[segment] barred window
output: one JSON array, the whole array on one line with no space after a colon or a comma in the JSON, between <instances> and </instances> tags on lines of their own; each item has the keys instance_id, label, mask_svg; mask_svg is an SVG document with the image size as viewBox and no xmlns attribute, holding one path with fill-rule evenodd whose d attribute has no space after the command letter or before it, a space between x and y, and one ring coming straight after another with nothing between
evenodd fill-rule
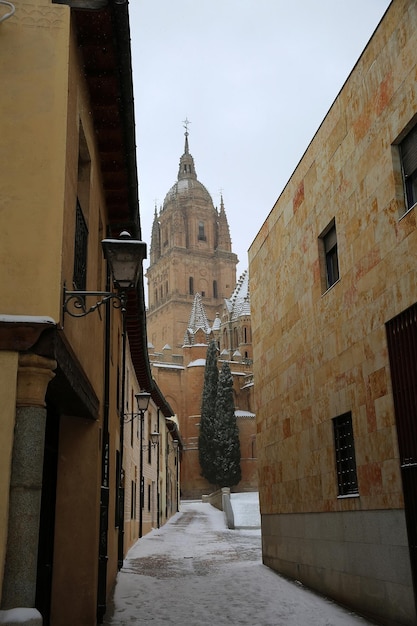
<instances>
[{"instance_id":1,"label":"barred window","mask_svg":"<svg viewBox=\"0 0 417 626\"><path fill-rule=\"evenodd\" d=\"M358 494L358 487L354 441L352 419L350 412L334 418L333 421L335 448L337 477L339 494L341 496L354 494Z\"/></svg>"},{"instance_id":2,"label":"barred window","mask_svg":"<svg viewBox=\"0 0 417 626\"><path fill-rule=\"evenodd\" d=\"M77 198L76 213L75 242L74 251L73 286L78 290L86 290L87 260L87 252L88 230L80 204Z\"/></svg>"}]
</instances>

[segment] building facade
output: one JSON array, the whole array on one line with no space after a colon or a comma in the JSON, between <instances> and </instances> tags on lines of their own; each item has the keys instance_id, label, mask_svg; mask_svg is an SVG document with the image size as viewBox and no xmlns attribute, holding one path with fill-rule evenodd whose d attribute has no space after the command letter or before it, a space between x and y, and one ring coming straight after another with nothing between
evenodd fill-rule
<instances>
[{"instance_id":1,"label":"building facade","mask_svg":"<svg viewBox=\"0 0 417 626\"><path fill-rule=\"evenodd\" d=\"M265 564L375 619L378 623L398 626L416 624L415 604L417 577L416 543L417 393L417 244L415 179L417 174L416 141L417 4L409 0L393 1L249 249L251 285L252 319L263 557Z\"/></svg>"},{"instance_id":2,"label":"building facade","mask_svg":"<svg viewBox=\"0 0 417 626\"><path fill-rule=\"evenodd\" d=\"M236 413L240 433L242 480L236 488L242 490L255 490L257 486L255 427L253 404L252 350L248 274L246 270L236 284L237 256L232 252L230 234L223 198L219 209L215 208L209 192L197 179L193 158L189 152L188 131L186 131L184 152L180 159L177 182L169 189L159 214L155 212L151 241L150 265L147 271L149 308L147 317L149 356L154 378L178 418L183 445L181 457L181 493L183 498L194 498L209 493L215 488L202 477L198 459L198 437L206 353L209 342L214 339L219 347L219 360L229 360L233 376Z\"/></svg>"},{"instance_id":3,"label":"building facade","mask_svg":"<svg viewBox=\"0 0 417 626\"><path fill-rule=\"evenodd\" d=\"M139 270L145 254L138 209L129 19L127 2L22 0L1 24L1 47L0 72L5 86L0 99L1 139L0 146L1 247L0 364L0 621L8 622L8 611L27 607L33 623L93 625L102 621L107 598L132 537L129 502L130 486L125 483L134 455L125 417L132 410L131 394L140 389L151 393L152 428L157 415L167 426L174 413L153 381L147 354L143 277L132 281L126 302L114 299L113 280L100 243L106 238L116 239L124 229L137 241ZM95 292L76 301L72 308L68 300L68 290ZM95 310L86 314L102 296L96 292L113 294ZM152 483L155 474L146 474L146 482Z\"/></svg>"}]
</instances>

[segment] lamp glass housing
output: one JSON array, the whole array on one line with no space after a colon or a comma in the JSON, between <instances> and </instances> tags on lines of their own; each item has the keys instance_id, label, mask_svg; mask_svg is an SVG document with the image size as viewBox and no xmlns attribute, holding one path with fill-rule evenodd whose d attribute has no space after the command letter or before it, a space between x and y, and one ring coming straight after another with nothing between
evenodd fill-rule
<instances>
[{"instance_id":1,"label":"lamp glass housing","mask_svg":"<svg viewBox=\"0 0 417 626\"><path fill-rule=\"evenodd\" d=\"M159 441L160 433L155 431L150 434L151 442L152 445L157 445Z\"/></svg>"},{"instance_id":2,"label":"lamp glass housing","mask_svg":"<svg viewBox=\"0 0 417 626\"><path fill-rule=\"evenodd\" d=\"M130 234L125 231L120 234L120 239L105 239L101 241L104 255L109 265L114 281L119 289L127 289L136 286L142 267L143 261L146 257L146 243L139 240L135 240L131 238Z\"/></svg>"},{"instance_id":3,"label":"lamp glass housing","mask_svg":"<svg viewBox=\"0 0 417 626\"><path fill-rule=\"evenodd\" d=\"M151 394L147 392L141 392L135 395L139 412L144 412L147 410L149 403Z\"/></svg>"}]
</instances>

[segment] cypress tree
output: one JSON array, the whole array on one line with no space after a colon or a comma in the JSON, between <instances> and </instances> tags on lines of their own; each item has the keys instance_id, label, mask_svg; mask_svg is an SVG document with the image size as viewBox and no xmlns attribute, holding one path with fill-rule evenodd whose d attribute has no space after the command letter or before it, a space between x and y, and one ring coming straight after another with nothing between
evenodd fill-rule
<instances>
[{"instance_id":1,"label":"cypress tree","mask_svg":"<svg viewBox=\"0 0 417 626\"><path fill-rule=\"evenodd\" d=\"M199 436L199 460L202 474L211 484L216 484L214 468L215 466L215 446L213 445L216 429L216 403L218 380L217 357L217 347L215 341L211 341L207 350L202 399Z\"/></svg>"},{"instance_id":2,"label":"cypress tree","mask_svg":"<svg viewBox=\"0 0 417 626\"><path fill-rule=\"evenodd\" d=\"M214 449L215 454L214 483L221 487L231 487L238 484L241 480L240 451L239 433L236 420L233 393L233 379L228 363L224 361L218 380L217 393L215 409L216 424L213 442Z\"/></svg>"}]
</instances>

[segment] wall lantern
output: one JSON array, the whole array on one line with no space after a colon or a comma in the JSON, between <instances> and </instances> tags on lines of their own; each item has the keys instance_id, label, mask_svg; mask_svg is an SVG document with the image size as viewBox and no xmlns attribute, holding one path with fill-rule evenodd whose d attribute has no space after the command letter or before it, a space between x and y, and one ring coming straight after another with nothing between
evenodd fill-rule
<instances>
[{"instance_id":1,"label":"wall lantern","mask_svg":"<svg viewBox=\"0 0 417 626\"><path fill-rule=\"evenodd\" d=\"M108 301L113 300L113 307L121 309L122 313L126 312L127 291L136 287L146 254L146 243L132 238L128 231L123 231L117 239L105 239L101 241L104 256L108 263L116 291L84 291L80 290L70 291L64 285L63 312L73 317L83 317L96 310ZM101 298L87 308L86 301L87 297Z\"/></svg>"}]
</instances>

